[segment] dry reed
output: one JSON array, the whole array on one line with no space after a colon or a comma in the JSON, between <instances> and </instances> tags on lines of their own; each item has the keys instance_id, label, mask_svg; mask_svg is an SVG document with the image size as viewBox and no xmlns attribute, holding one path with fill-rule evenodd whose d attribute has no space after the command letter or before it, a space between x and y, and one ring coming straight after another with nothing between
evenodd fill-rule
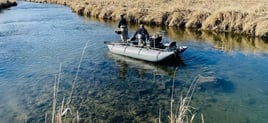
<instances>
[{"instance_id":1,"label":"dry reed","mask_svg":"<svg viewBox=\"0 0 268 123\"><path fill-rule=\"evenodd\" d=\"M120 14L125 13L129 22L134 23L144 23L156 25L162 25L180 27L197 29L204 30L210 30L224 32L230 32L239 33L266 38L268 38L268 19L267 21L268 13L268 2L265 0L253 0L249 1L237 0L223 0L225 1L217 0L139 0L135 1L131 0L118 1L108 0L97 0L99 1L91 0L31 0L29 1L42 2L48 2L62 4L66 5L73 9L73 11L81 15L103 19L118 20L120 16Z\"/></svg>"},{"instance_id":2,"label":"dry reed","mask_svg":"<svg viewBox=\"0 0 268 123\"><path fill-rule=\"evenodd\" d=\"M193 123L196 115L195 111L197 109L189 105L192 99L193 95L195 91L200 78L200 75L198 75L190 82L190 86L187 91L186 95L184 97L181 95L178 106L174 109L174 105L175 101L174 97L175 81L176 74L177 68L174 71L173 75L171 91L170 104L170 114L168 117L170 121L170 123ZM162 123L161 118L161 107L159 110L159 115L157 119L154 121L157 123ZM201 119L201 123L205 123L203 114L200 115ZM175 113L174 111L175 109Z\"/></svg>"},{"instance_id":3,"label":"dry reed","mask_svg":"<svg viewBox=\"0 0 268 123\"><path fill-rule=\"evenodd\" d=\"M52 113L52 117L51 122L54 123L56 111L57 99L58 88L60 80L61 74L61 63L60 65L58 75L59 76L55 75L55 80L53 90L53 98Z\"/></svg>"},{"instance_id":4,"label":"dry reed","mask_svg":"<svg viewBox=\"0 0 268 123\"><path fill-rule=\"evenodd\" d=\"M181 96L179 104L175 112L173 112L174 95L174 91L175 79L176 72L174 72L173 81L171 97L170 106L170 113L169 120L170 118L170 123L192 123L194 119L196 114L192 111L196 109L190 105L191 100L195 90L200 76L199 75L195 77L191 83L190 87L189 88L185 97ZM204 121L203 114L201 114L202 123L204 123Z\"/></svg>"},{"instance_id":5,"label":"dry reed","mask_svg":"<svg viewBox=\"0 0 268 123\"><path fill-rule=\"evenodd\" d=\"M68 99L67 105L69 105L71 103L72 99L73 92L75 87L78 76L80 69L81 65L85 52L86 49L89 41L85 44L85 45L82 52L79 63L75 77L73 81L71 91L69 97L69 101Z\"/></svg>"},{"instance_id":6,"label":"dry reed","mask_svg":"<svg viewBox=\"0 0 268 123\"><path fill-rule=\"evenodd\" d=\"M53 95L52 110L51 123L63 123L61 122L65 121L67 122L65 118L63 121L62 117L67 116L68 113L70 113L71 117L71 121L69 122L73 122L76 121L78 123L80 119L78 110L74 116L70 107L72 99L72 97L75 86L78 76L81 65L85 53L86 47L87 49L88 41L83 49L80 59L76 74L74 80L72 84L72 86L69 97L69 99L65 104L65 98L64 96L61 104L57 112L57 102L59 86L60 81L61 77L61 63L59 69L59 70L57 75L55 75L55 79L53 89ZM45 118L45 122L47 122L47 114L46 112Z\"/></svg>"},{"instance_id":7,"label":"dry reed","mask_svg":"<svg viewBox=\"0 0 268 123\"><path fill-rule=\"evenodd\" d=\"M45 123L47 123L47 111L45 114Z\"/></svg>"},{"instance_id":8,"label":"dry reed","mask_svg":"<svg viewBox=\"0 0 268 123\"><path fill-rule=\"evenodd\" d=\"M0 0L0 4L11 2L16 2L16 0Z\"/></svg>"}]
</instances>

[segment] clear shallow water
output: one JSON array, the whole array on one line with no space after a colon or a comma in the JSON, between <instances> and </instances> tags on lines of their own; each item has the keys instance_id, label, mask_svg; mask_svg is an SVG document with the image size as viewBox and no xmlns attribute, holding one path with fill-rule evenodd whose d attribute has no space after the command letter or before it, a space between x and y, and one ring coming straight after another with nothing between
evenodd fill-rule
<instances>
[{"instance_id":1,"label":"clear shallow water","mask_svg":"<svg viewBox=\"0 0 268 123\"><path fill-rule=\"evenodd\" d=\"M268 44L261 40L253 38L235 36L231 34L216 34L212 33L183 31L153 27L147 27L150 33L158 32L164 30L166 35L164 41L177 41L181 44L186 45L190 48L177 59L168 65L148 63L112 54L107 51L103 41L118 40L120 36L113 34L116 24L79 17L68 8L63 6L23 2L19 2L18 6L4 11L0 15L0 122L16 123L25 121L33 123L44 122L46 112L51 118L54 77L59 68L59 64L62 63L62 73L59 90L58 103L62 101L63 97L68 98L79 62L82 51L86 43L89 42L82 62L71 105L73 112L79 111L81 121L88 122L154 122L158 115L159 110L161 107L163 121L168 122L170 96L173 76L175 71L175 102L187 90L192 80L198 75L216 78L214 82L205 81L199 84L193 98L192 106L199 108L198 112L203 113L206 122L211 123L265 123L268 119L267 115L268 111L267 103L268 99ZM133 26L129 29L132 35L137 27Z\"/></svg>"}]
</instances>

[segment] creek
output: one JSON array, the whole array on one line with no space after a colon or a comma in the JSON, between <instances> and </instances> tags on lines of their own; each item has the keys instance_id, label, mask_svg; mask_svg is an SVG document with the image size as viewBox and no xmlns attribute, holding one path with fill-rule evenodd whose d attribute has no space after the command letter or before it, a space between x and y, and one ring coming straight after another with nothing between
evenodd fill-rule
<instances>
[{"instance_id":1,"label":"creek","mask_svg":"<svg viewBox=\"0 0 268 123\"><path fill-rule=\"evenodd\" d=\"M159 27L152 27L146 26L150 34L157 32L164 35L163 39L165 42L174 41L181 45L185 45L189 47L179 58L171 62L155 64L133 59L109 53L103 41L118 41L121 36L114 34L117 24L79 16L71 11L68 7L58 5L23 2L19 1L17 6L0 12L0 123L12 123L23 122L32 123L45 122L45 117L47 113L47 119L51 119L54 81L61 63L61 77L59 85L57 102L59 106L63 98L68 98L80 61L81 54L86 43L88 43L82 60L72 98L71 108L73 113L79 112L80 122L153 122L158 118L160 108L162 122L168 122L168 116L170 112L170 101L173 79L175 84L174 94L175 104L178 104L181 95L185 95L192 81L199 75L200 79L191 102L191 106L196 107L198 116L196 120L200 119L200 112L204 115L205 123L266 123L268 119L267 115L268 111L268 43L260 39L226 33L203 32ZM138 27L134 25L129 27L129 34L132 35Z\"/></svg>"}]
</instances>

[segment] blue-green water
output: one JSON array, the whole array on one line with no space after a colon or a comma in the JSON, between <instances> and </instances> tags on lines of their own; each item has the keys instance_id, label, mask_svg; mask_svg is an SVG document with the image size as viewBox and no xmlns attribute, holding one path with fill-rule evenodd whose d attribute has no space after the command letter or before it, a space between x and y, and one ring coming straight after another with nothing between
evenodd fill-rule
<instances>
[{"instance_id":1,"label":"blue-green water","mask_svg":"<svg viewBox=\"0 0 268 123\"><path fill-rule=\"evenodd\" d=\"M266 123L268 110L268 43L259 39L228 34L184 31L157 27L147 27L150 33L165 32L164 41L176 41L180 44L187 45L189 49L167 65L149 63L120 56L109 53L103 41L119 40L119 36L115 34L116 24L109 22L102 22L78 16L67 7L56 5L19 2L18 6L0 13L0 122L7 123L27 122L31 123L44 122L47 113L47 122L51 119L54 80L61 64L62 68L57 101L59 106L63 98L68 99L80 60L81 54L86 43L88 42L75 86L70 106L74 115L79 111L80 122L155 122L161 109L161 118L164 123L168 121L173 74L175 74L175 100L177 104L181 95L185 94L192 80L197 76L204 78L198 85L190 105L199 109L197 118L202 112L206 123ZM137 27L133 26L129 30L131 35ZM214 81L208 81L211 77Z\"/></svg>"}]
</instances>

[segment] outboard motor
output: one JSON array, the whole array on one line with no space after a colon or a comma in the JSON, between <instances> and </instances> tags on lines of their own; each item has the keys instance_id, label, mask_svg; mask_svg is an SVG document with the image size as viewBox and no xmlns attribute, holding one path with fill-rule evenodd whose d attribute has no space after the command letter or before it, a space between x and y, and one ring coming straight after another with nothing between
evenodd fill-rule
<instances>
[{"instance_id":1,"label":"outboard motor","mask_svg":"<svg viewBox=\"0 0 268 123\"><path fill-rule=\"evenodd\" d=\"M165 44L167 52L168 51L173 51L177 54L180 54L185 51L188 47L186 46L177 46L176 42L169 42L171 43Z\"/></svg>"},{"instance_id":2,"label":"outboard motor","mask_svg":"<svg viewBox=\"0 0 268 123\"><path fill-rule=\"evenodd\" d=\"M171 42L166 45L166 49L169 51L176 51L177 47L176 42Z\"/></svg>"},{"instance_id":3,"label":"outboard motor","mask_svg":"<svg viewBox=\"0 0 268 123\"><path fill-rule=\"evenodd\" d=\"M183 53L188 47L186 46L181 46L177 48L176 53L179 54Z\"/></svg>"}]
</instances>

